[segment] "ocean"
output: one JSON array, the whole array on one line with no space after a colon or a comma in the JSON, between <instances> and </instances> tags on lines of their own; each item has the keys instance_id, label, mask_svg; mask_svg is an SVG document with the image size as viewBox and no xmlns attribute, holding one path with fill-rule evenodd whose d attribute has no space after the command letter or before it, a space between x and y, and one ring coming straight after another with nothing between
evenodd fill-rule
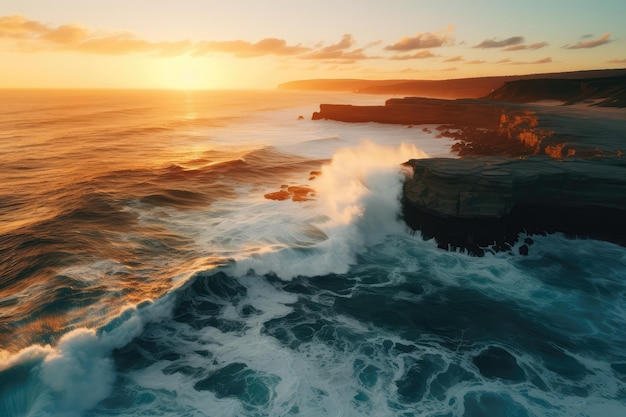
<instances>
[{"instance_id":1,"label":"ocean","mask_svg":"<svg viewBox=\"0 0 626 417\"><path fill-rule=\"evenodd\" d=\"M431 128L309 120L320 103L382 104L387 97L333 93L254 91L1 90L0 94L0 416L407 416L526 416L626 416L626 248L602 241L568 239L559 234L536 236L527 257L515 250L477 257L461 252L447 252L407 229L400 216L402 180L411 173L401 164L411 158L451 156L449 139L438 138Z\"/></svg>"}]
</instances>

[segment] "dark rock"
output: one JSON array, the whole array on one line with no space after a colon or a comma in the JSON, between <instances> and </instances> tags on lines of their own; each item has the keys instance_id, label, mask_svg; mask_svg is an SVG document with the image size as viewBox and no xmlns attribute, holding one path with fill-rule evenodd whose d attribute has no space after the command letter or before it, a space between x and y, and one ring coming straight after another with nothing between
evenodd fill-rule
<instances>
[{"instance_id":1,"label":"dark rock","mask_svg":"<svg viewBox=\"0 0 626 417\"><path fill-rule=\"evenodd\" d=\"M283 186L282 189L276 192L268 193L264 195L265 199L282 201L290 199L297 202L309 201L315 197L315 191L311 188L307 186ZM314 177L309 178L314 180Z\"/></svg>"},{"instance_id":2,"label":"dark rock","mask_svg":"<svg viewBox=\"0 0 626 417\"><path fill-rule=\"evenodd\" d=\"M327 119L354 123L369 122L412 125L421 124L449 124L453 123L466 126L498 128L502 112L506 105L498 104L479 100L467 99L452 100L417 97L409 97L400 99L390 99L386 101L384 106L357 106L342 104L321 104L319 112L313 113L312 120Z\"/></svg>"},{"instance_id":3,"label":"dark rock","mask_svg":"<svg viewBox=\"0 0 626 417\"><path fill-rule=\"evenodd\" d=\"M454 100L413 97L388 99L384 106L362 106L321 104L319 112L313 113L312 120L327 119L353 123L370 122L411 125L428 124L441 125L436 129L441 132L436 137L447 137L455 140L450 149L463 157L470 155L493 155L515 157L524 157L534 155L547 155L555 159L572 158L586 158L611 155L618 156L623 154L623 138L626 133L626 124L623 116L600 114L597 109L584 110L559 106L546 106L492 101L481 99L460 99Z\"/></svg>"},{"instance_id":4,"label":"dark rock","mask_svg":"<svg viewBox=\"0 0 626 417\"><path fill-rule=\"evenodd\" d=\"M614 76L610 77L575 79L565 79L543 78L509 81L485 97L485 98L499 101L524 103L545 100L558 100L570 104L578 103L592 100L598 100L597 106L626 107L626 76Z\"/></svg>"},{"instance_id":5,"label":"dark rock","mask_svg":"<svg viewBox=\"0 0 626 417\"><path fill-rule=\"evenodd\" d=\"M593 238L626 245L626 162L618 158L555 161L545 157L528 158L523 160L492 157L476 157L462 160L443 158L412 160L407 163L414 171L413 177L406 179L403 192L403 212L406 223L415 230L420 230L425 239L435 238L441 248L463 248L476 255L482 255L482 249L489 247L498 250L508 250L522 230L532 234L548 232L563 232L572 237Z\"/></svg>"},{"instance_id":6,"label":"dark rock","mask_svg":"<svg viewBox=\"0 0 626 417\"><path fill-rule=\"evenodd\" d=\"M518 250L519 254L525 256L527 256L529 252L529 247L525 244L521 246L520 246Z\"/></svg>"},{"instance_id":7,"label":"dark rock","mask_svg":"<svg viewBox=\"0 0 626 417\"><path fill-rule=\"evenodd\" d=\"M526 380L526 376L523 369L517 363L516 358L504 349L497 347L491 346L473 358L473 362L477 367L482 375L489 378L498 378L517 382Z\"/></svg>"},{"instance_id":8,"label":"dark rock","mask_svg":"<svg viewBox=\"0 0 626 417\"><path fill-rule=\"evenodd\" d=\"M403 192L403 214L406 223L426 239L435 238L438 246L446 250L460 248L479 256L488 251L509 251L521 232L540 234L562 232L571 237L600 239L626 246L626 161L622 158L623 140L626 134L626 117L622 114L604 114L597 109L518 104L543 99L591 102L603 98L602 106L626 106L626 77L623 71L601 71L566 75L558 74L540 79L534 76L510 83L483 99L461 99L453 100L413 97L387 100L384 106L359 106L322 104L312 119L329 119L347 122L372 122L413 125L438 123L439 136L455 139L452 149L464 159L443 158L412 160L405 164L413 169L415 175L405 181ZM525 255L533 241L528 237L518 252Z\"/></svg>"},{"instance_id":9,"label":"dark rock","mask_svg":"<svg viewBox=\"0 0 626 417\"><path fill-rule=\"evenodd\" d=\"M558 159L574 156L591 156L605 154L602 150L571 139L571 135L556 134L539 123L539 116L543 117L541 109L507 103L500 103L483 100L462 99L452 100L413 97L387 100L384 106L362 106L321 104L319 112L313 113L312 120L325 119L354 123L371 122L390 124L404 124L411 126L418 124L437 124L440 132L437 137L447 137L457 141L451 145L451 150L460 156L475 155L494 155L516 157L545 154ZM614 153L615 149L611 148L608 153Z\"/></svg>"}]
</instances>

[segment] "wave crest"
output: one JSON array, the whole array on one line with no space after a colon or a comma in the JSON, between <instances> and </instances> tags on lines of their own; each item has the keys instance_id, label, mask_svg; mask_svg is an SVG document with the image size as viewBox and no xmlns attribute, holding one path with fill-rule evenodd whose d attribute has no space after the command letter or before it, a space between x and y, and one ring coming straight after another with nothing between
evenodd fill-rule
<instances>
[{"instance_id":1,"label":"wave crest","mask_svg":"<svg viewBox=\"0 0 626 417\"><path fill-rule=\"evenodd\" d=\"M373 244L379 243L389 234L402 232L403 227L399 219L403 174L401 164L411 158L424 158L429 156L413 145L404 143L396 147L381 146L364 140L358 147L341 149L336 152L330 163L323 166L315 187L318 196L317 207L317 220L312 224L328 237L320 243L306 248L287 248L238 261L234 266L234 275L242 275L252 269L258 274L272 273L283 279L291 279L297 276L314 276L346 272L356 261L357 255Z\"/></svg>"}]
</instances>

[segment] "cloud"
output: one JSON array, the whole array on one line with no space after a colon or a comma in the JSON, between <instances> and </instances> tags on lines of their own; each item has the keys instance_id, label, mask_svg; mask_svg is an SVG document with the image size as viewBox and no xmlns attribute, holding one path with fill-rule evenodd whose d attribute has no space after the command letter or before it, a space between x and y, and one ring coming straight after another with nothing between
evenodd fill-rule
<instances>
[{"instance_id":1,"label":"cloud","mask_svg":"<svg viewBox=\"0 0 626 417\"><path fill-rule=\"evenodd\" d=\"M421 70L413 68L405 68L397 72L400 73L414 73L421 72Z\"/></svg>"},{"instance_id":2,"label":"cloud","mask_svg":"<svg viewBox=\"0 0 626 417\"><path fill-rule=\"evenodd\" d=\"M519 65L540 64L545 64L553 62L551 57L547 57L534 61L514 61L509 58L502 59L496 62L496 64L504 64Z\"/></svg>"},{"instance_id":3,"label":"cloud","mask_svg":"<svg viewBox=\"0 0 626 417\"><path fill-rule=\"evenodd\" d=\"M597 39L588 41L581 41L574 45L565 45L565 49L577 49L594 48L602 45L607 44L613 41L612 39L609 39L611 35L609 32Z\"/></svg>"},{"instance_id":4,"label":"cloud","mask_svg":"<svg viewBox=\"0 0 626 417\"><path fill-rule=\"evenodd\" d=\"M411 37L404 37L395 43L384 47L384 50L405 52L420 49L425 49L439 47L446 45L452 44L453 40L450 33L453 31L453 26L449 26L445 31L427 32L421 32Z\"/></svg>"},{"instance_id":5,"label":"cloud","mask_svg":"<svg viewBox=\"0 0 626 417\"><path fill-rule=\"evenodd\" d=\"M87 39L90 37L89 31L83 27L78 25L61 25L59 27L47 30L41 34L40 39L41 39L60 44L75 44Z\"/></svg>"},{"instance_id":6,"label":"cloud","mask_svg":"<svg viewBox=\"0 0 626 417\"><path fill-rule=\"evenodd\" d=\"M346 33L339 42L301 55L297 58L312 60L332 60L334 64L340 64L353 63L360 60L375 59L379 57L376 57L367 55L364 48L358 48L350 50L356 43L352 35Z\"/></svg>"},{"instance_id":7,"label":"cloud","mask_svg":"<svg viewBox=\"0 0 626 417\"><path fill-rule=\"evenodd\" d=\"M307 54L301 55L297 58L303 59L318 60L336 60L336 62L340 62L341 60L352 61L364 60L369 59L373 59L378 58L373 56L369 56L365 54L363 49L359 48L351 51L332 51L328 52L320 51L315 51Z\"/></svg>"},{"instance_id":8,"label":"cloud","mask_svg":"<svg viewBox=\"0 0 626 417\"><path fill-rule=\"evenodd\" d=\"M257 57L269 55L287 56L292 55L297 55L310 50L309 48L298 45L289 46L285 40L277 38L265 38L255 43L241 40L229 41L199 41L193 48L193 56L200 56L215 52L224 53L230 53L237 57L244 58Z\"/></svg>"},{"instance_id":9,"label":"cloud","mask_svg":"<svg viewBox=\"0 0 626 417\"><path fill-rule=\"evenodd\" d=\"M530 50L535 50L540 49L548 45L548 43L546 41L530 44L522 44L514 45L507 47L502 50L506 51Z\"/></svg>"},{"instance_id":10,"label":"cloud","mask_svg":"<svg viewBox=\"0 0 626 417\"><path fill-rule=\"evenodd\" d=\"M605 62L607 63L624 64L626 64L626 58L622 59L612 59L608 61Z\"/></svg>"},{"instance_id":11,"label":"cloud","mask_svg":"<svg viewBox=\"0 0 626 417\"><path fill-rule=\"evenodd\" d=\"M333 52L348 49L355 44L355 40L351 34L345 34L339 42L335 44L322 48L321 51L326 52Z\"/></svg>"},{"instance_id":12,"label":"cloud","mask_svg":"<svg viewBox=\"0 0 626 417\"><path fill-rule=\"evenodd\" d=\"M111 55L117 55L133 53L154 53L159 55L174 56L187 53L192 45L190 41L168 42L150 42L139 38L128 32L92 31L82 26L75 24L68 24L55 27L48 26L36 21L29 20L20 15L0 17L0 39L14 39L18 40L17 46L20 51L29 52L46 50L59 51L74 51L88 53Z\"/></svg>"},{"instance_id":13,"label":"cloud","mask_svg":"<svg viewBox=\"0 0 626 417\"><path fill-rule=\"evenodd\" d=\"M457 62L462 61L464 60L462 56L455 56L443 60L443 62Z\"/></svg>"},{"instance_id":14,"label":"cloud","mask_svg":"<svg viewBox=\"0 0 626 417\"><path fill-rule=\"evenodd\" d=\"M434 54L429 50L424 50L412 54L396 55L391 57L390 59L393 60L401 60L422 59L435 57L438 56Z\"/></svg>"},{"instance_id":15,"label":"cloud","mask_svg":"<svg viewBox=\"0 0 626 417\"><path fill-rule=\"evenodd\" d=\"M522 44L524 42L524 38L521 36L515 36L499 41L492 39L487 39L476 45L472 48L483 48L481 49L490 48L498 48L509 47L509 46Z\"/></svg>"},{"instance_id":16,"label":"cloud","mask_svg":"<svg viewBox=\"0 0 626 417\"><path fill-rule=\"evenodd\" d=\"M49 29L41 23L27 19L20 15L13 15L11 16L4 16L0 17L0 38L19 39L23 39L32 37L42 33L46 33Z\"/></svg>"},{"instance_id":17,"label":"cloud","mask_svg":"<svg viewBox=\"0 0 626 417\"><path fill-rule=\"evenodd\" d=\"M542 64L551 63L553 62L551 57L547 57L534 61L527 63L529 64Z\"/></svg>"},{"instance_id":18,"label":"cloud","mask_svg":"<svg viewBox=\"0 0 626 417\"><path fill-rule=\"evenodd\" d=\"M382 40L379 40L371 42L365 46L365 49L382 44L383 42Z\"/></svg>"},{"instance_id":19,"label":"cloud","mask_svg":"<svg viewBox=\"0 0 626 417\"><path fill-rule=\"evenodd\" d=\"M487 62L483 60L471 60L473 61L468 61L464 63L466 64L473 65L478 64L482 64Z\"/></svg>"},{"instance_id":20,"label":"cloud","mask_svg":"<svg viewBox=\"0 0 626 417\"><path fill-rule=\"evenodd\" d=\"M77 24L67 24L54 27L30 20L20 15L0 17L0 39L7 39L18 40L17 46L22 52L46 51L71 51L107 55L120 55L138 53L150 53L160 56L178 56L190 53L196 56L204 55L216 52L233 54L238 57L256 57L268 55L288 56L302 54L312 49L299 45L288 45L285 40L276 38L266 38L254 43L242 40L226 41L202 41L194 43L188 40L184 40L172 42L153 42L142 39L132 33L120 31L115 32L103 30L94 31ZM330 46L329 48L339 49L353 42L350 35L346 35L338 44Z\"/></svg>"}]
</instances>

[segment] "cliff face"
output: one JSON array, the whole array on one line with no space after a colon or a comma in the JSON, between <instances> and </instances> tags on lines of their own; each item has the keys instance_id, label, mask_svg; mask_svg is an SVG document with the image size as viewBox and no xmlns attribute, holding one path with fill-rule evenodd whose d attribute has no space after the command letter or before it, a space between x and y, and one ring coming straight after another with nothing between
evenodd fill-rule
<instances>
[{"instance_id":1,"label":"cliff face","mask_svg":"<svg viewBox=\"0 0 626 417\"><path fill-rule=\"evenodd\" d=\"M547 155L554 158L579 157L590 157L620 154L624 151L621 139L626 132L626 124L618 117L614 122L605 118L594 121L590 114L581 111L558 115L553 109L561 106L535 106L471 99L460 99L454 100L411 97L387 100L384 106L362 106L321 104L319 112L312 113L312 120L326 119L353 123L372 122L409 125L432 124L438 125L439 135L457 140L451 149L461 156L476 155L500 155L514 157L537 155Z\"/></svg>"},{"instance_id":2,"label":"cliff face","mask_svg":"<svg viewBox=\"0 0 626 417\"><path fill-rule=\"evenodd\" d=\"M386 101L384 106L361 106L326 104L321 104L319 112L313 113L312 120L327 119L354 123L361 122L373 122L393 124L461 124L465 126L486 127L496 128L500 121L502 106L470 99L462 100L451 100L419 97L419 98L390 99Z\"/></svg>"},{"instance_id":3,"label":"cliff face","mask_svg":"<svg viewBox=\"0 0 626 417\"><path fill-rule=\"evenodd\" d=\"M546 157L532 157L525 159L512 159L500 157L481 157L464 159L430 159L412 160L407 163L414 171L413 177L405 180L403 198L405 220L413 228L421 231L426 238L434 237L442 247L459 247L479 255L490 245L503 248L515 241L519 232L526 230L534 233L560 231L573 236L598 238L626 245L626 161L618 157L599 160L553 160Z\"/></svg>"},{"instance_id":4,"label":"cliff face","mask_svg":"<svg viewBox=\"0 0 626 417\"><path fill-rule=\"evenodd\" d=\"M405 181L404 196L408 203L442 217L474 218L481 217L500 217L510 214L516 204L539 204L572 207L598 206L626 210L626 162L621 158L597 160L553 160L546 157L533 157L522 159L512 159L494 156L464 159L437 158L414 160L408 162L414 173L413 178Z\"/></svg>"},{"instance_id":5,"label":"cliff face","mask_svg":"<svg viewBox=\"0 0 626 417\"><path fill-rule=\"evenodd\" d=\"M568 104L572 104L591 101L598 101L594 105L601 106L626 107L626 76L617 76L604 78L584 79L539 79L519 80L507 82L501 87L484 97L486 99L507 102L525 103L546 100L557 100Z\"/></svg>"}]
</instances>

